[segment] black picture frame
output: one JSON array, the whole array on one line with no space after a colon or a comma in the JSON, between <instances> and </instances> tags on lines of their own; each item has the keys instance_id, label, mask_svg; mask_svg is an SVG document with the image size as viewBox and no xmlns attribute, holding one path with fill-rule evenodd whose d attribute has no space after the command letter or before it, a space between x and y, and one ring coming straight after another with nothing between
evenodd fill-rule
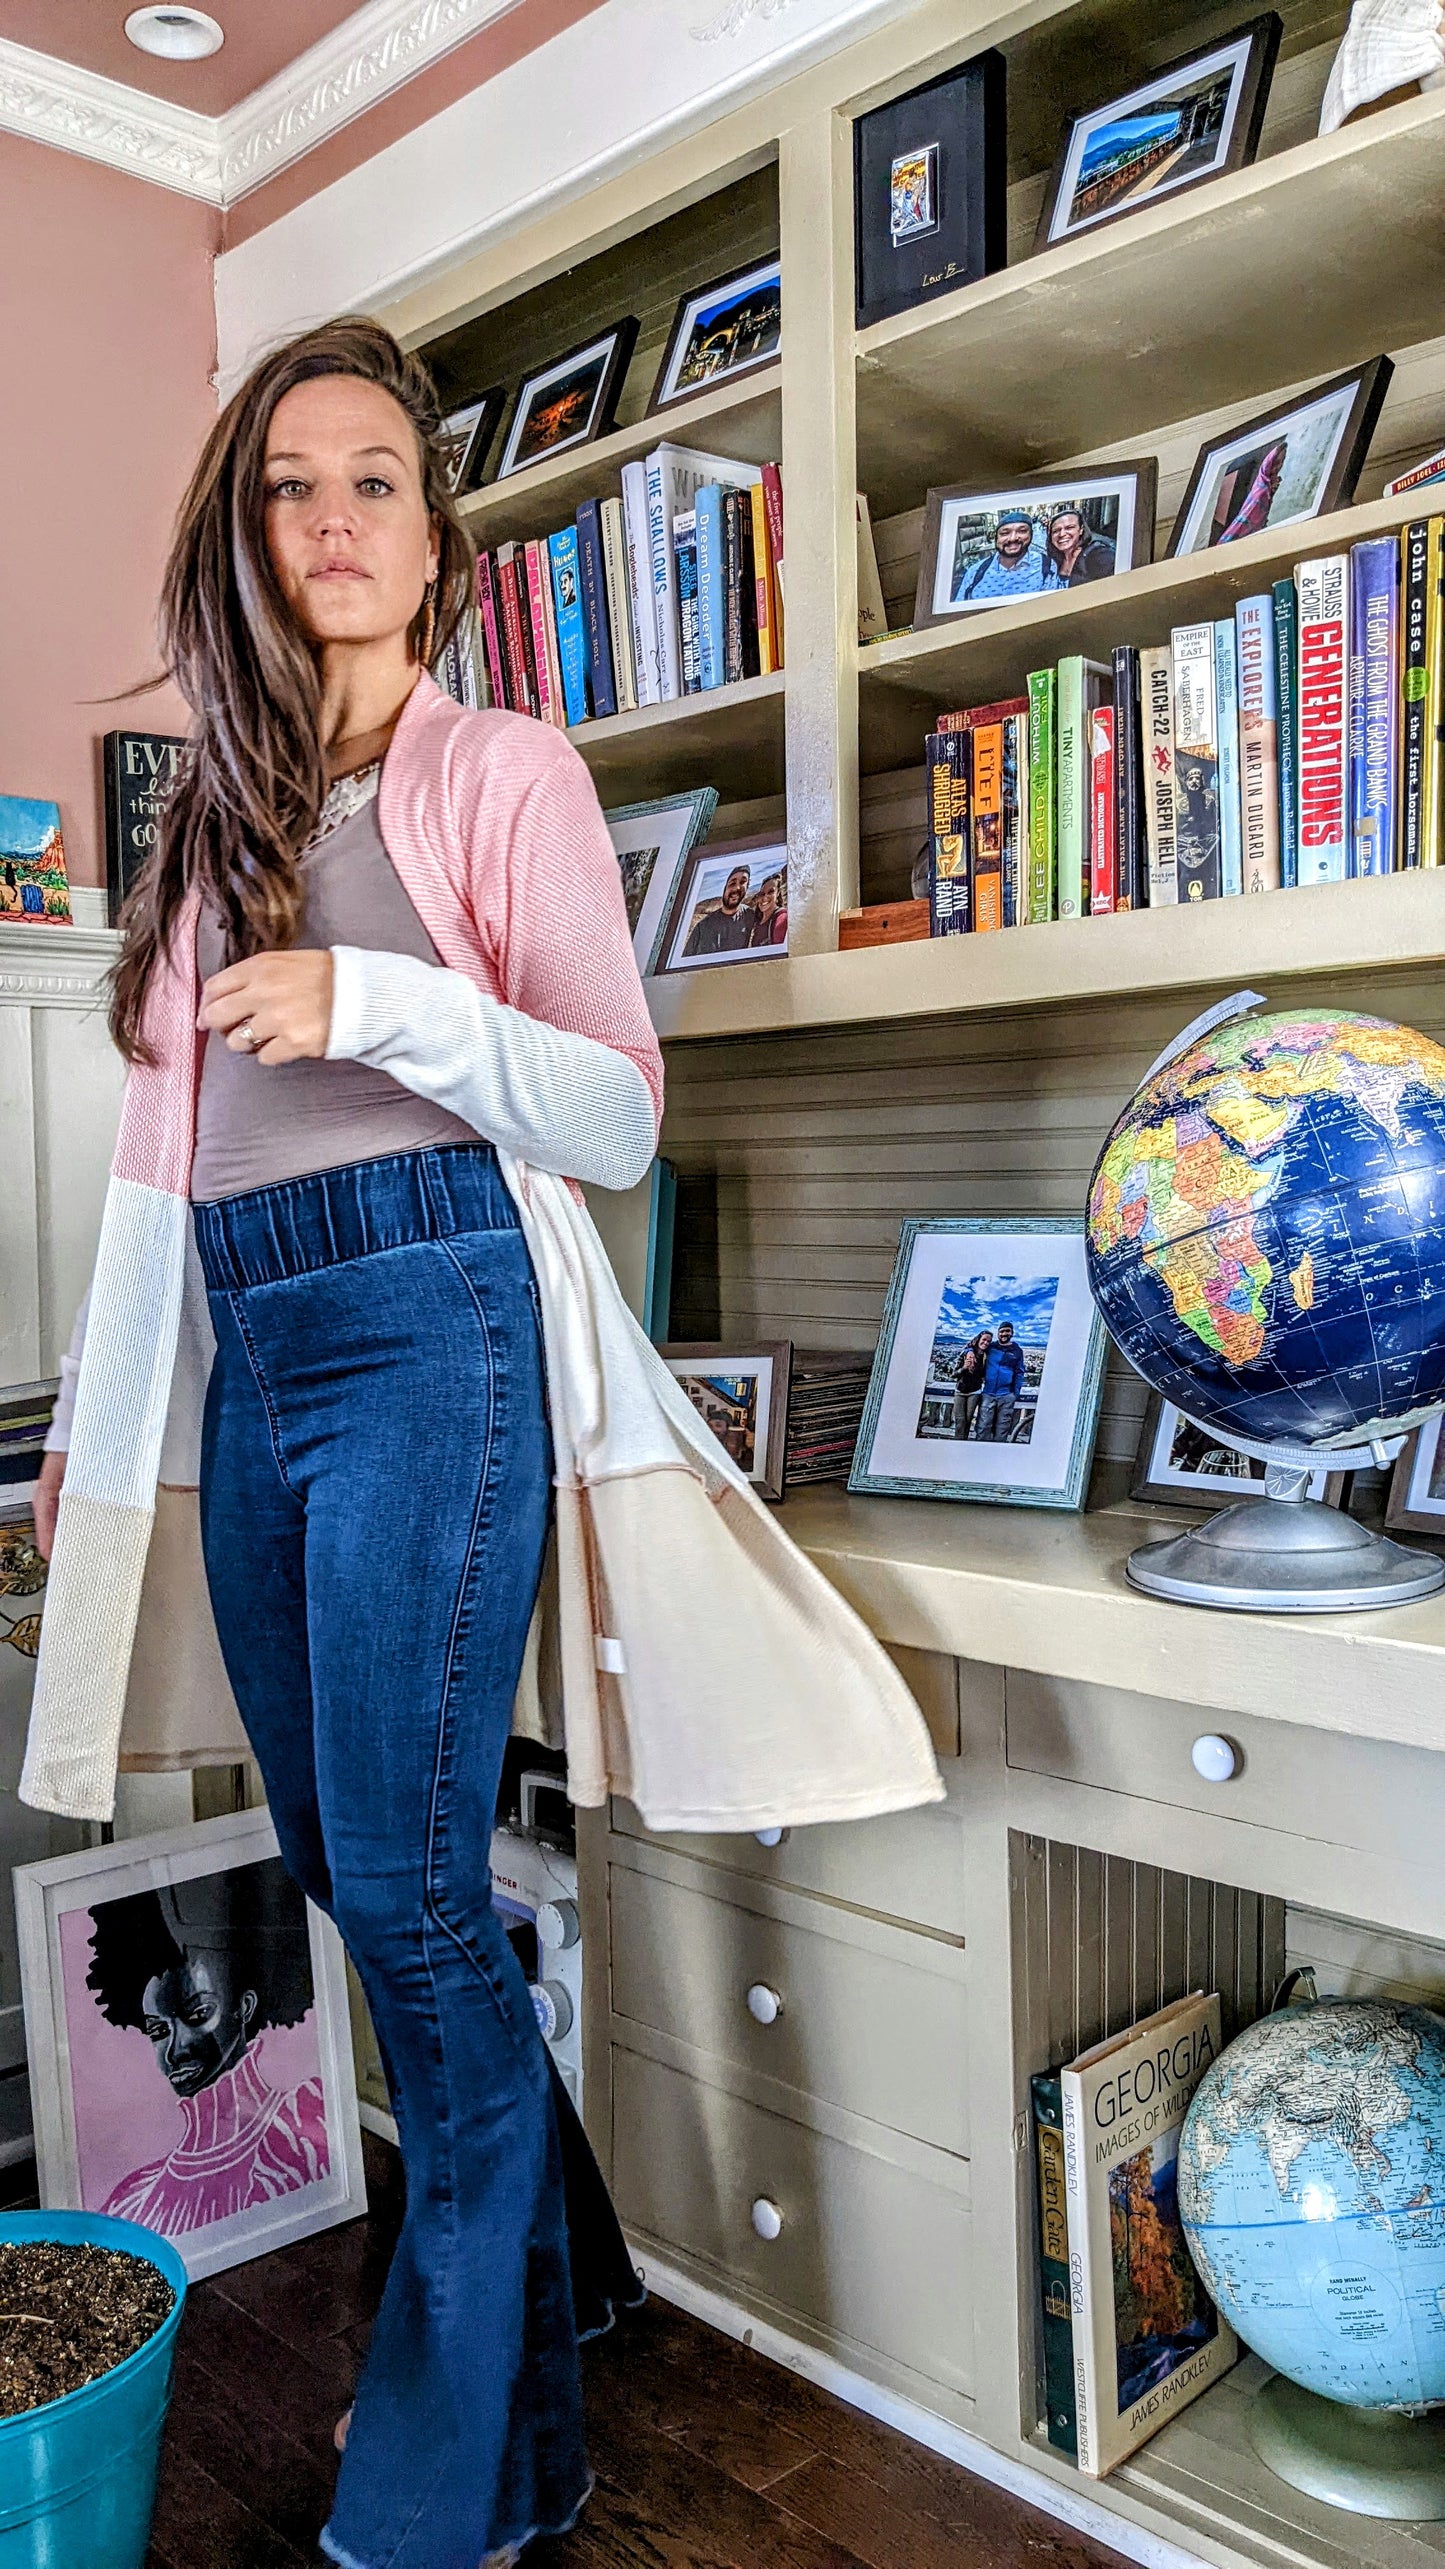
<instances>
[{"instance_id":1,"label":"black picture frame","mask_svg":"<svg viewBox=\"0 0 1445 2569\"><path fill-rule=\"evenodd\" d=\"M725 380L734 380L778 364L781 350L781 259L776 251L762 258L749 261L722 276L690 290L679 299L645 416L652 417L693 396L698 390ZM757 280L757 299L764 304L771 301L777 313L776 330L770 344L758 352L712 367L698 382L679 383L672 381L701 307L752 280Z\"/></svg>"},{"instance_id":2,"label":"black picture frame","mask_svg":"<svg viewBox=\"0 0 1445 2569\"><path fill-rule=\"evenodd\" d=\"M657 944L652 970L655 975L780 959L787 954L785 905L782 914L786 930L781 938L760 944L718 945L696 955L686 955L683 946L693 904L703 872L723 883L733 871L756 872L760 880L783 875L785 901L788 853L786 833L775 829L718 841L708 839L695 844L680 867L665 926Z\"/></svg>"},{"instance_id":3,"label":"black picture frame","mask_svg":"<svg viewBox=\"0 0 1445 2569\"><path fill-rule=\"evenodd\" d=\"M1006 69L1003 54L993 49L854 119L855 320L858 330L973 282L1005 265L1007 250L1007 168ZM933 200L926 219L899 234L895 229L895 174L904 161L929 165L924 182Z\"/></svg>"},{"instance_id":4,"label":"black picture frame","mask_svg":"<svg viewBox=\"0 0 1445 2569\"><path fill-rule=\"evenodd\" d=\"M444 447L451 449L451 462L444 467L453 497L465 497L479 487L507 402L506 385L494 385L481 395L451 411L441 423L440 437Z\"/></svg>"},{"instance_id":5,"label":"black picture frame","mask_svg":"<svg viewBox=\"0 0 1445 2569\"><path fill-rule=\"evenodd\" d=\"M1283 20L1272 11L1242 23L1115 96L1066 121L1033 241L1036 255L1138 210L1140 203L1172 195L1248 165L1256 157L1273 70L1283 31ZM1161 167L1159 181L1142 201L1137 191L1144 172L1137 170L1126 188L1110 189L1114 200L1068 221L1077 202L1089 129L1130 112L1143 115L1152 99L1164 100L1184 77L1220 57L1235 56L1221 113L1222 140L1208 164L1182 176L1167 178L1167 160ZM1150 148L1163 150L1169 138L1156 137Z\"/></svg>"},{"instance_id":6,"label":"black picture frame","mask_svg":"<svg viewBox=\"0 0 1445 2569\"><path fill-rule=\"evenodd\" d=\"M613 424L616 406L638 334L638 317L630 314L602 328L524 377L517 391L500 460L492 480L498 481L607 434ZM536 402L551 389L557 397L570 390L583 405L581 425L561 430L524 454L518 453Z\"/></svg>"},{"instance_id":7,"label":"black picture frame","mask_svg":"<svg viewBox=\"0 0 1445 2569\"><path fill-rule=\"evenodd\" d=\"M1383 354L1345 371L1208 440L1200 449L1170 534L1165 559L1215 548L1228 537L1217 536L1209 543L1187 542L1200 494L1209 487L1216 463L1231 447L1243 446L1327 400L1353 392L1341 435L1307 514L1291 511L1286 521L1301 524L1351 503L1394 371L1393 361Z\"/></svg>"},{"instance_id":8,"label":"black picture frame","mask_svg":"<svg viewBox=\"0 0 1445 2569\"><path fill-rule=\"evenodd\" d=\"M953 514L974 506L1002 515L992 503L1017 500L1030 515L1046 494L1056 494L1062 502L1071 491L1086 499L1113 488L1130 499L1130 519L1124 559L1115 558L1113 577L1152 561L1157 501L1157 461L1150 457L1115 460L1097 467L1061 468L1034 475L1002 478L996 483L929 488L926 497L914 614L914 630L930 628L988 608L996 602L991 596L941 607L935 603L940 543L948 538ZM1050 593L1041 583L1036 589L1012 592L1011 604Z\"/></svg>"}]
</instances>

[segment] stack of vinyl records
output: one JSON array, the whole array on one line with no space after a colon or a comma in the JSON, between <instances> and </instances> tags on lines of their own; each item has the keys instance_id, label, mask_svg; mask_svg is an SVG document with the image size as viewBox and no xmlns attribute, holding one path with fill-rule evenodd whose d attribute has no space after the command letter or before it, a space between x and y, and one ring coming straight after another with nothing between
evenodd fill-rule
<instances>
[{"instance_id":1,"label":"stack of vinyl records","mask_svg":"<svg viewBox=\"0 0 1445 2569\"><path fill-rule=\"evenodd\" d=\"M872 1369L872 1357L855 1353L811 1352L794 1349L788 1414L785 1486L789 1491L806 1484L846 1480L850 1470Z\"/></svg>"},{"instance_id":2,"label":"stack of vinyl records","mask_svg":"<svg viewBox=\"0 0 1445 2569\"><path fill-rule=\"evenodd\" d=\"M58 1379L0 1387L0 1515L16 1513L29 1506L43 1459L43 1441L49 1429L59 1388Z\"/></svg>"}]
</instances>

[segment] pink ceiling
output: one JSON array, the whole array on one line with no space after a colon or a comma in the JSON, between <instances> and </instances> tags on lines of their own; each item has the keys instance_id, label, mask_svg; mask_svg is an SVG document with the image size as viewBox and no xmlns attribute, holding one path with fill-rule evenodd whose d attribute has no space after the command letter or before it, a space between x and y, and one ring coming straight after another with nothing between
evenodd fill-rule
<instances>
[{"instance_id":1,"label":"pink ceiling","mask_svg":"<svg viewBox=\"0 0 1445 2569\"><path fill-rule=\"evenodd\" d=\"M0 0L0 36L209 115L224 112L271 78L355 12L356 0L197 0L226 30L226 43L213 57L193 62L162 61L141 52L124 37L124 20L139 0Z\"/></svg>"}]
</instances>

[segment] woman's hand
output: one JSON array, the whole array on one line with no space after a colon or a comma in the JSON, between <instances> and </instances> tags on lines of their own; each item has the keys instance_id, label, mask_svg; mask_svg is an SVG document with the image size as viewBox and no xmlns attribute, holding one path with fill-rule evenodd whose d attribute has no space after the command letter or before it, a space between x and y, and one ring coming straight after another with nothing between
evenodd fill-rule
<instances>
[{"instance_id":1,"label":"woman's hand","mask_svg":"<svg viewBox=\"0 0 1445 2569\"><path fill-rule=\"evenodd\" d=\"M204 982L198 1028L222 1031L230 1050L253 1054L262 1064L281 1064L304 1058L325 1058L331 1020L333 965L329 948L254 955L224 969ZM235 1041L235 1031L250 1022L256 1042L248 1044Z\"/></svg>"},{"instance_id":2,"label":"woman's hand","mask_svg":"<svg viewBox=\"0 0 1445 2569\"><path fill-rule=\"evenodd\" d=\"M48 1563L52 1553L60 1493L68 1457L64 1450L51 1450L44 1453L35 1488L33 1508L37 1548Z\"/></svg>"}]
</instances>

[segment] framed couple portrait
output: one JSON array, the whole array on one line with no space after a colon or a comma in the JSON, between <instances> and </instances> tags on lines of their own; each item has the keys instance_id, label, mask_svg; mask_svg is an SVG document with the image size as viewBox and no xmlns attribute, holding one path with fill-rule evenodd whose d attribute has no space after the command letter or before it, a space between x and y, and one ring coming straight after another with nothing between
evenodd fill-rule
<instances>
[{"instance_id":1,"label":"framed couple portrait","mask_svg":"<svg viewBox=\"0 0 1445 2569\"><path fill-rule=\"evenodd\" d=\"M691 971L712 966L777 959L787 954L788 918L787 836L773 831L695 847L682 866L652 969L659 974Z\"/></svg>"},{"instance_id":2,"label":"framed couple portrait","mask_svg":"<svg viewBox=\"0 0 1445 2569\"><path fill-rule=\"evenodd\" d=\"M1093 472L1040 474L1001 488L930 488L926 500L914 613L915 629L925 628L1031 596L1084 586L1144 564L1153 558L1157 484L1155 459L1131 459Z\"/></svg>"}]
</instances>

